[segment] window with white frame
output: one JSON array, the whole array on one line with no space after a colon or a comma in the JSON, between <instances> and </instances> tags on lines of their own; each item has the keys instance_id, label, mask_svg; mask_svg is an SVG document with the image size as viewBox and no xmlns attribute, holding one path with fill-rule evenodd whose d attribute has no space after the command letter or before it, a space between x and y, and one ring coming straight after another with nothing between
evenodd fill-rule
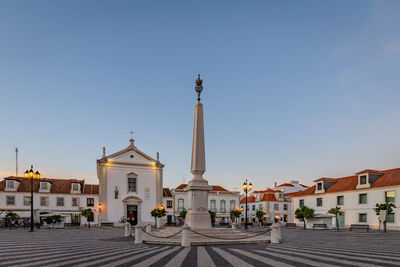
<instances>
[{"instance_id":1,"label":"window with white frame","mask_svg":"<svg viewBox=\"0 0 400 267\"><path fill-rule=\"evenodd\" d=\"M75 197L72 197L72 206L79 206L79 198Z\"/></svg>"},{"instance_id":2,"label":"window with white frame","mask_svg":"<svg viewBox=\"0 0 400 267\"><path fill-rule=\"evenodd\" d=\"M367 214L365 213L360 213L359 216L359 222L362 223L366 223L367 221Z\"/></svg>"},{"instance_id":3,"label":"window with white frame","mask_svg":"<svg viewBox=\"0 0 400 267\"><path fill-rule=\"evenodd\" d=\"M261 202L259 205L259 210L263 210L263 204Z\"/></svg>"},{"instance_id":4,"label":"window with white frame","mask_svg":"<svg viewBox=\"0 0 400 267\"><path fill-rule=\"evenodd\" d=\"M359 194L359 204L367 204L367 194L365 193L363 194Z\"/></svg>"},{"instance_id":5,"label":"window with white frame","mask_svg":"<svg viewBox=\"0 0 400 267\"><path fill-rule=\"evenodd\" d=\"M64 206L64 198L62 197L57 197L56 200L56 206Z\"/></svg>"},{"instance_id":6,"label":"window with white frame","mask_svg":"<svg viewBox=\"0 0 400 267\"><path fill-rule=\"evenodd\" d=\"M9 189L14 189L14 181L12 180L6 180L6 188Z\"/></svg>"},{"instance_id":7,"label":"window with white frame","mask_svg":"<svg viewBox=\"0 0 400 267\"><path fill-rule=\"evenodd\" d=\"M15 205L15 196L6 196L6 201L7 205Z\"/></svg>"},{"instance_id":8,"label":"window with white frame","mask_svg":"<svg viewBox=\"0 0 400 267\"><path fill-rule=\"evenodd\" d=\"M40 189L43 190L48 190L48 183L46 182L41 182L40 185Z\"/></svg>"},{"instance_id":9,"label":"window with white frame","mask_svg":"<svg viewBox=\"0 0 400 267\"><path fill-rule=\"evenodd\" d=\"M387 221L385 222L390 223L394 223L395 221L395 214L393 213L391 213L387 215Z\"/></svg>"},{"instance_id":10,"label":"window with white frame","mask_svg":"<svg viewBox=\"0 0 400 267\"><path fill-rule=\"evenodd\" d=\"M362 175L361 177L360 175L360 185L362 185L367 183L367 176L366 175Z\"/></svg>"},{"instance_id":11,"label":"window with white frame","mask_svg":"<svg viewBox=\"0 0 400 267\"><path fill-rule=\"evenodd\" d=\"M236 201L232 200L230 202L230 210L235 210L235 202Z\"/></svg>"},{"instance_id":12,"label":"window with white frame","mask_svg":"<svg viewBox=\"0 0 400 267\"><path fill-rule=\"evenodd\" d=\"M300 199L299 202L299 207L303 207L304 205L304 199Z\"/></svg>"},{"instance_id":13,"label":"window with white frame","mask_svg":"<svg viewBox=\"0 0 400 267\"><path fill-rule=\"evenodd\" d=\"M284 204L283 208L284 210L288 210L288 205L286 204Z\"/></svg>"},{"instance_id":14,"label":"window with white frame","mask_svg":"<svg viewBox=\"0 0 400 267\"><path fill-rule=\"evenodd\" d=\"M386 202L393 202L393 203L395 202L395 198L396 192L394 191L389 191L385 192L385 198Z\"/></svg>"},{"instance_id":15,"label":"window with white frame","mask_svg":"<svg viewBox=\"0 0 400 267\"><path fill-rule=\"evenodd\" d=\"M167 204L166 202L167 208L172 208L173 201L171 200L167 200Z\"/></svg>"},{"instance_id":16,"label":"window with white frame","mask_svg":"<svg viewBox=\"0 0 400 267\"><path fill-rule=\"evenodd\" d=\"M94 198L87 198L87 206L90 207L94 207Z\"/></svg>"},{"instance_id":17,"label":"window with white frame","mask_svg":"<svg viewBox=\"0 0 400 267\"><path fill-rule=\"evenodd\" d=\"M220 211L221 213L225 213L226 211L226 201L224 200L220 200Z\"/></svg>"},{"instance_id":18,"label":"window with white frame","mask_svg":"<svg viewBox=\"0 0 400 267\"><path fill-rule=\"evenodd\" d=\"M43 206L49 206L49 197L40 197L40 205Z\"/></svg>"},{"instance_id":19,"label":"window with white frame","mask_svg":"<svg viewBox=\"0 0 400 267\"><path fill-rule=\"evenodd\" d=\"M215 212L216 208L216 201L215 200L211 200L210 203L210 210Z\"/></svg>"},{"instance_id":20,"label":"window with white frame","mask_svg":"<svg viewBox=\"0 0 400 267\"><path fill-rule=\"evenodd\" d=\"M182 211L184 208L184 199L178 199L178 211Z\"/></svg>"},{"instance_id":21,"label":"window with white frame","mask_svg":"<svg viewBox=\"0 0 400 267\"><path fill-rule=\"evenodd\" d=\"M323 202L322 198L317 198L316 201L317 206L323 206Z\"/></svg>"},{"instance_id":22,"label":"window with white frame","mask_svg":"<svg viewBox=\"0 0 400 267\"><path fill-rule=\"evenodd\" d=\"M72 190L75 191L79 191L79 184L77 183L72 183Z\"/></svg>"},{"instance_id":23,"label":"window with white frame","mask_svg":"<svg viewBox=\"0 0 400 267\"><path fill-rule=\"evenodd\" d=\"M279 210L279 204L275 203L277 204L274 204L274 210L277 211Z\"/></svg>"},{"instance_id":24,"label":"window with white frame","mask_svg":"<svg viewBox=\"0 0 400 267\"><path fill-rule=\"evenodd\" d=\"M31 197L29 196L24 196L24 205L27 206L31 205Z\"/></svg>"},{"instance_id":25,"label":"window with white frame","mask_svg":"<svg viewBox=\"0 0 400 267\"><path fill-rule=\"evenodd\" d=\"M256 205L254 203L252 206L252 210L255 211L256 209Z\"/></svg>"},{"instance_id":26,"label":"window with white frame","mask_svg":"<svg viewBox=\"0 0 400 267\"><path fill-rule=\"evenodd\" d=\"M317 183L317 189L318 191L322 190L322 182L318 182L320 183Z\"/></svg>"}]
</instances>

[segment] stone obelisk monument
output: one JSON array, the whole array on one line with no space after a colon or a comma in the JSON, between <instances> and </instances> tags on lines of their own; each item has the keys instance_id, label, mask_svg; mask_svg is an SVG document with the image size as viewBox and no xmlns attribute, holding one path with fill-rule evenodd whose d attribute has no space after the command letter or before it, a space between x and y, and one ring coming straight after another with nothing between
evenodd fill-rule
<instances>
[{"instance_id":1,"label":"stone obelisk monument","mask_svg":"<svg viewBox=\"0 0 400 267\"><path fill-rule=\"evenodd\" d=\"M203 109L203 105L200 101L200 95L203 89L202 82L199 74L197 79L195 89L198 95L198 102L195 107L194 125L191 162L191 172L193 175L193 179L189 181L188 185L185 189L188 193L189 202L188 208L188 212L186 216L186 224L193 228L198 229L211 228L211 219L208 210L208 194L210 187L207 181L202 176L206 170L205 165L205 155L204 132Z\"/></svg>"}]
</instances>

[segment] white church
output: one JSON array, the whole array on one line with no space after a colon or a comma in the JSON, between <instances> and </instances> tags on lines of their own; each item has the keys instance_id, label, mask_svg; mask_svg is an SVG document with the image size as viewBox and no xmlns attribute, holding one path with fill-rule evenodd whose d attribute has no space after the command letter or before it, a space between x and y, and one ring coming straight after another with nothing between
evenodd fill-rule
<instances>
[{"instance_id":1,"label":"white church","mask_svg":"<svg viewBox=\"0 0 400 267\"><path fill-rule=\"evenodd\" d=\"M155 219L151 217L150 211L162 204L163 190L163 171L164 165L160 163L158 153L156 160L138 149L134 144L134 140L130 138L130 143L128 147L116 153L107 156L103 147L103 157L97 161L97 174L99 181L99 203L101 207L99 217L99 223L103 225L111 224L115 225L124 217L133 225L140 224L153 223Z\"/></svg>"}]
</instances>

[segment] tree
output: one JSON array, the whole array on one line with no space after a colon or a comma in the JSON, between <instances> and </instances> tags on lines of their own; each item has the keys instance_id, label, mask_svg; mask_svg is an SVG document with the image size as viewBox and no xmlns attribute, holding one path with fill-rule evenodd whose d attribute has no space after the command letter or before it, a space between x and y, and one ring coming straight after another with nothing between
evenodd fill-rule
<instances>
[{"instance_id":1,"label":"tree","mask_svg":"<svg viewBox=\"0 0 400 267\"><path fill-rule=\"evenodd\" d=\"M331 214L335 215L336 221L337 232L338 230L339 232L339 225L338 216L343 215L343 212L340 210L341 208L337 206L334 208L330 208L332 209L328 210L328 213Z\"/></svg>"},{"instance_id":2,"label":"tree","mask_svg":"<svg viewBox=\"0 0 400 267\"><path fill-rule=\"evenodd\" d=\"M295 214L296 219L303 220L304 222L304 229L306 229L306 223L305 219L310 219L314 217L314 209L310 208L307 207L307 206L303 206L300 208L296 209Z\"/></svg>"},{"instance_id":3,"label":"tree","mask_svg":"<svg viewBox=\"0 0 400 267\"><path fill-rule=\"evenodd\" d=\"M261 210L257 210L256 212L256 216L258 219L260 226L261 226L262 221L265 214L265 212Z\"/></svg>"},{"instance_id":4,"label":"tree","mask_svg":"<svg viewBox=\"0 0 400 267\"><path fill-rule=\"evenodd\" d=\"M237 220L237 218L239 218L241 214L241 211L239 210L231 210L230 213L231 220L236 222Z\"/></svg>"},{"instance_id":5,"label":"tree","mask_svg":"<svg viewBox=\"0 0 400 267\"><path fill-rule=\"evenodd\" d=\"M13 212L14 211L7 211L5 218L7 219L8 224L11 230L11 222L19 218L18 214Z\"/></svg>"},{"instance_id":6,"label":"tree","mask_svg":"<svg viewBox=\"0 0 400 267\"><path fill-rule=\"evenodd\" d=\"M89 218L92 218L93 214L93 210L92 212L91 208L90 208L83 210L81 213L82 216L85 217L88 223L88 227L90 230L90 225Z\"/></svg>"},{"instance_id":7,"label":"tree","mask_svg":"<svg viewBox=\"0 0 400 267\"><path fill-rule=\"evenodd\" d=\"M55 224L61 222L61 215L54 215L50 216L47 216L44 220L47 224L52 225L53 229L55 225Z\"/></svg>"},{"instance_id":8,"label":"tree","mask_svg":"<svg viewBox=\"0 0 400 267\"><path fill-rule=\"evenodd\" d=\"M212 226L214 226L216 217L216 212L210 210L208 211L209 213L211 218Z\"/></svg>"},{"instance_id":9,"label":"tree","mask_svg":"<svg viewBox=\"0 0 400 267\"><path fill-rule=\"evenodd\" d=\"M155 218L155 226L157 224L156 221L157 221L158 213L158 209L153 209L151 212L151 216Z\"/></svg>"},{"instance_id":10,"label":"tree","mask_svg":"<svg viewBox=\"0 0 400 267\"><path fill-rule=\"evenodd\" d=\"M185 220L186 214L187 214L187 210L186 209L182 209L182 210L179 215L179 218L183 220Z\"/></svg>"},{"instance_id":11,"label":"tree","mask_svg":"<svg viewBox=\"0 0 400 267\"><path fill-rule=\"evenodd\" d=\"M393 208L396 208L395 204L390 202L385 202L387 203L379 204L377 202L376 207L374 210L379 217L379 215L381 210L385 210L386 212L386 217L384 223L383 221L384 229L385 234L386 232L386 223L388 215L393 213Z\"/></svg>"},{"instance_id":12,"label":"tree","mask_svg":"<svg viewBox=\"0 0 400 267\"><path fill-rule=\"evenodd\" d=\"M151 211L151 216L155 218L155 225L157 225L157 218L161 218L165 216L166 214L165 208L161 206L161 207L154 209Z\"/></svg>"}]
</instances>

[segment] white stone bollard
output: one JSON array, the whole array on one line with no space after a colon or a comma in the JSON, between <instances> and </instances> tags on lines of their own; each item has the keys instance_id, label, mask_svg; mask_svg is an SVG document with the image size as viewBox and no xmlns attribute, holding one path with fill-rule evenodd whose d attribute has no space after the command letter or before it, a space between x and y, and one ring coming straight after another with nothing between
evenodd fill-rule
<instances>
[{"instance_id":1,"label":"white stone bollard","mask_svg":"<svg viewBox=\"0 0 400 267\"><path fill-rule=\"evenodd\" d=\"M237 226L236 222L233 222L232 225L232 230L235 231L237 230Z\"/></svg>"},{"instance_id":2,"label":"white stone bollard","mask_svg":"<svg viewBox=\"0 0 400 267\"><path fill-rule=\"evenodd\" d=\"M127 222L123 225L125 225L125 237L127 237L131 235L131 224L128 222Z\"/></svg>"},{"instance_id":3,"label":"white stone bollard","mask_svg":"<svg viewBox=\"0 0 400 267\"><path fill-rule=\"evenodd\" d=\"M151 224L147 224L145 228L146 233L151 233Z\"/></svg>"},{"instance_id":4,"label":"white stone bollard","mask_svg":"<svg viewBox=\"0 0 400 267\"><path fill-rule=\"evenodd\" d=\"M281 232L280 225L277 223L276 223L271 226L271 243L274 244L280 243L281 239Z\"/></svg>"},{"instance_id":5,"label":"white stone bollard","mask_svg":"<svg viewBox=\"0 0 400 267\"><path fill-rule=\"evenodd\" d=\"M143 243L142 232L143 227L141 225L137 225L133 228L135 228L135 242L133 242L139 244Z\"/></svg>"},{"instance_id":6,"label":"white stone bollard","mask_svg":"<svg viewBox=\"0 0 400 267\"><path fill-rule=\"evenodd\" d=\"M161 218L157 217L156 220L156 228L159 229L160 227L160 222Z\"/></svg>"},{"instance_id":7,"label":"white stone bollard","mask_svg":"<svg viewBox=\"0 0 400 267\"><path fill-rule=\"evenodd\" d=\"M191 246L190 235L190 229L191 229L186 223L182 228L182 239L181 246L185 247L189 247Z\"/></svg>"}]
</instances>

